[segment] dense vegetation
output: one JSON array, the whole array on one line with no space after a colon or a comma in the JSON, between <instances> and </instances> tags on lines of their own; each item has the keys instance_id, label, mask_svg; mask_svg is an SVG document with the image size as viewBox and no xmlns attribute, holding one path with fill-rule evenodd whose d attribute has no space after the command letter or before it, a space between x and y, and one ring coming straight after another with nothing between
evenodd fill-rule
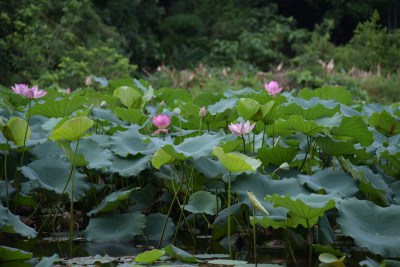
<instances>
[{"instance_id":1,"label":"dense vegetation","mask_svg":"<svg viewBox=\"0 0 400 267\"><path fill-rule=\"evenodd\" d=\"M400 248L398 226L400 218L400 118L399 93L400 32L397 28L396 1L384 0L319 1L315 0L225 1L198 0L188 1L36 0L0 1L0 174L0 261L21 266L51 266L56 262L66 265L75 265L76 243L134 242L158 248L135 255L135 262L144 264L182 262L195 265L208 264L233 265L259 261L260 250L278 247L284 254L284 262L302 265L341 266L349 265L386 266L398 264ZM46 238L53 240L58 232L67 233L68 251L55 254L35 249ZM178 248L189 244L195 248L199 242L206 243L208 255L192 255ZM134 266L131 256L128 263L122 259L114 260L122 266Z\"/></svg>"},{"instance_id":2,"label":"dense vegetation","mask_svg":"<svg viewBox=\"0 0 400 267\"><path fill-rule=\"evenodd\" d=\"M85 0L59 1L52 3L46 0L34 1L0 1L1 12L0 47L0 84L8 87L16 83L24 82L41 85L75 89L82 86L82 82L88 74L110 78L123 77L142 77L149 74L157 74L153 82L167 83L156 71L158 67L164 66L178 72L187 69L189 73L201 64L209 69L227 67L245 71L247 76L254 76L258 71L273 72L281 62L285 76L280 82L288 81L290 87L317 86L340 83L367 90L375 100L390 101L399 100L392 87L398 87L399 32L396 28L396 5L391 0L347 1L222 1L129 1ZM331 60L335 64L329 78L323 69ZM253 84L236 84L240 88Z\"/></svg>"}]
</instances>

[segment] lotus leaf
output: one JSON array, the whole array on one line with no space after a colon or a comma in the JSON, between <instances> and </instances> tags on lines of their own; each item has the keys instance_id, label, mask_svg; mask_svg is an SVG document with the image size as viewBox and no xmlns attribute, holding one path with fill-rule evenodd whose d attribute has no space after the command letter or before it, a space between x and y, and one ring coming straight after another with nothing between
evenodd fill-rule
<instances>
[{"instance_id":1,"label":"lotus leaf","mask_svg":"<svg viewBox=\"0 0 400 267\"><path fill-rule=\"evenodd\" d=\"M69 163L59 160L52 158L46 159L36 160L27 165L22 167L22 173L31 180L22 186L27 191L31 189L39 189L37 188L53 191L57 194L61 194L67 182L70 175L71 170L71 166ZM85 196L86 191L89 190L89 186L86 181L86 176L82 174L75 170L75 184L74 201L78 200ZM71 184L69 183L65 191L70 195L71 193Z\"/></svg>"},{"instance_id":2,"label":"lotus leaf","mask_svg":"<svg viewBox=\"0 0 400 267\"><path fill-rule=\"evenodd\" d=\"M146 217L139 212L132 212L134 213L116 214L107 214L100 217L90 219L89 224L83 233L88 241L98 242L125 241L129 241L133 240L135 236L142 234L142 229L145 229Z\"/></svg>"},{"instance_id":3,"label":"lotus leaf","mask_svg":"<svg viewBox=\"0 0 400 267\"><path fill-rule=\"evenodd\" d=\"M254 171L261 165L261 161L247 156L247 155L242 154L237 152L225 153L222 148L218 147L214 147L213 152L214 155L217 156L222 165L229 171L232 172L237 172Z\"/></svg>"},{"instance_id":4,"label":"lotus leaf","mask_svg":"<svg viewBox=\"0 0 400 267\"><path fill-rule=\"evenodd\" d=\"M31 109L31 115L40 115L44 116L48 118L61 118L69 116L74 112L82 108L85 101L84 97L76 95L71 98L72 99L67 98L60 100L47 100L43 103L38 103L34 105Z\"/></svg>"},{"instance_id":5,"label":"lotus leaf","mask_svg":"<svg viewBox=\"0 0 400 267\"><path fill-rule=\"evenodd\" d=\"M116 88L114 91L113 96L118 98L125 107L130 108L134 106L139 108L142 95L137 89L136 89L129 86L123 86Z\"/></svg>"},{"instance_id":6,"label":"lotus leaf","mask_svg":"<svg viewBox=\"0 0 400 267\"><path fill-rule=\"evenodd\" d=\"M149 163L152 157L153 156L147 156L141 157L141 156L130 158L122 158L117 156L113 156L112 163L109 169L109 172L114 173L118 173L122 176L125 177L129 177L138 175L138 174L149 166Z\"/></svg>"},{"instance_id":7,"label":"lotus leaf","mask_svg":"<svg viewBox=\"0 0 400 267\"><path fill-rule=\"evenodd\" d=\"M115 210L119 207L121 202L127 199L133 191L137 190L139 188L136 188L128 190L125 191L113 192L101 201L101 202L96 208L91 211L87 213L87 216L95 215L99 213L104 213Z\"/></svg>"},{"instance_id":8,"label":"lotus leaf","mask_svg":"<svg viewBox=\"0 0 400 267\"><path fill-rule=\"evenodd\" d=\"M147 222L144 231L148 240L160 240L165 221L167 216L163 214L159 213L152 213L154 214L149 214L147 217ZM171 238L175 231L175 225L172 219L168 218L167 224L164 232L163 239L164 240L168 240Z\"/></svg>"},{"instance_id":9,"label":"lotus leaf","mask_svg":"<svg viewBox=\"0 0 400 267\"><path fill-rule=\"evenodd\" d=\"M400 257L400 233L398 230L398 223L400 220L400 206L396 205L391 205L387 207L381 207L369 201L351 198L349 199L344 199L338 203L339 215L338 213L337 221L341 226L342 233L353 238L357 246L368 248L372 253L381 255L384 257Z\"/></svg>"},{"instance_id":10,"label":"lotus leaf","mask_svg":"<svg viewBox=\"0 0 400 267\"><path fill-rule=\"evenodd\" d=\"M306 195L300 194L291 198L289 195L282 196L276 194L264 197L266 201L272 201L276 207L283 207L289 210L288 215L293 221L294 227L298 225L295 224L301 224L303 227L308 228L316 224L319 218L323 216L325 212L331 209L335 208L335 203L334 199L338 199L338 196L333 194L327 195L314 195L316 194Z\"/></svg>"},{"instance_id":11,"label":"lotus leaf","mask_svg":"<svg viewBox=\"0 0 400 267\"><path fill-rule=\"evenodd\" d=\"M62 123L63 124L54 129L49 138L53 140L67 140L71 141L78 140L83 137L83 136L87 130L91 128L94 124L94 121L87 117L83 116L78 116L80 117L75 117L67 120Z\"/></svg>"},{"instance_id":12,"label":"lotus leaf","mask_svg":"<svg viewBox=\"0 0 400 267\"><path fill-rule=\"evenodd\" d=\"M290 164L297 154L299 150L297 148L293 147L285 147L278 144L272 148L264 147L258 150L258 157L262 162L264 166L268 166L270 163L276 166L280 166L281 164L286 162Z\"/></svg>"},{"instance_id":13,"label":"lotus leaf","mask_svg":"<svg viewBox=\"0 0 400 267\"><path fill-rule=\"evenodd\" d=\"M9 261L22 260L31 259L33 255L32 253L18 249L10 247L2 246L0 246L0 262L5 262ZM13 264L11 263L10 263L8 264Z\"/></svg>"},{"instance_id":14,"label":"lotus leaf","mask_svg":"<svg viewBox=\"0 0 400 267\"><path fill-rule=\"evenodd\" d=\"M31 132L30 128L25 120L21 118L17 117L12 117L3 127L2 131L5 138L9 141L14 141L15 145L19 147L24 145L26 141L30 138ZM26 131L26 135L25 137L25 133Z\"/></svg>"},{"instance_id":15,"label":"lotus leaf","mask_svg":"<svg viewBox=\"0 0 400 267\"><path fill-rule=\"evenodd\" d=\"M205 213L211 215L215 215L217 212L218 208L217 204L221 204L221 200L219 198L218 203L216 196L206 191L197 191L189 197L188 204L184 206L184 209L190 212L195 213Z\"/></svg>"},{"instance_id":16,"label":"lotus leaf","mask_svg":"<svg viewBox=\"0 0 400 267\"><path fill-rule=\"evenodd\" d=\"M303 185L305 185L314 191L319 191L322 189L328 194L336 192L345 197L351 197L355 195L358 191L358 187L357 183L349 174L342 172L335 171L332 167L315 172L312 176L304 175L298 175L299 182Z\"/></svg>"},{"instance_id":17,"label":"lotus leaf","mask_svg":"<svg viewBox=\"0 0 400 267\"><path fill-rule=\"evenodd\" d=\"M170 244L171 245L166 246L165 249L166 253L168 253L172 259L177 259L183 262L193 263L197 263L198 261L195 257L183 250Z\"/></svg>"},{"instance_id":18,"label":"lotus leaf","mask_svg":"<svg viewBox=\"0 0 400 267\"><path fill-rule=\"evenodd\" d=\"M155 249L154 249L150 251L146 251L139 254L135 256L135 262L148 264L156 261L162 257L165 253L165 250Z\"/></svg>"}]
</instances>

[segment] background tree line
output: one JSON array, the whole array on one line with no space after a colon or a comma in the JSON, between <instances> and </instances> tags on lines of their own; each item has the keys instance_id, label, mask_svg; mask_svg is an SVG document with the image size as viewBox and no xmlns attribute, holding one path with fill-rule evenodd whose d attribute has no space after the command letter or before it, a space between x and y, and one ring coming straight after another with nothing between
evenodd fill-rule
<instances>
[{"instance_id":1,"label":"background tree line","mask_svg":"<svg viewBox=\"0 0 400 267\"><path fill-rule=\"evenodd\" d=\"M180 69L196 67L200 62L213 66L229 66L237 64L246 64L266 72L281 62L291 66L315 67L319 60L326 62L333 58L339 68L347 70L354 66L361 69L370 70L381 64L383 72L392 73L398 71L397 63L400 59L400 36L397 27L397 0L207 0L117 0L62 0L58 1L42 0L0 0L0 84L7 86L20 82L38 83L45 86L79 87L87 74L110 77L125 77L139 75L144 72L150 73L162 64Z\"/></svg>"}]
</instances>

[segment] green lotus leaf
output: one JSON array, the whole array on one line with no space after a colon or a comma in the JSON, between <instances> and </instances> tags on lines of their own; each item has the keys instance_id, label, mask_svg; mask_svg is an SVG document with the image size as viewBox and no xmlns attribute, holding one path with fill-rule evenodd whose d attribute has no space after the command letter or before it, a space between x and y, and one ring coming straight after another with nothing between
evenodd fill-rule
<instances>
[{"instance_id":1,"label":"green lotus leaf","mask_svg":"<svg viewBox=\"0 0 400 267\"><path fill-rule=\"evenodd\" d=\"M341 257L345 255L343 252L338 249L333 248L331 245L325 245L317 244L313 244L313 249L318 253L328 253L338 257Z\"/></svg>"},{"instance_id":2,"label":"green lotus leaf","mask_svg":"<svg viewBox=\"0 0 400 267\"><path fill-rule=\"evenodd\" d=\"M244 120L248 120L252 118L260 109L261 106L257 101L250 98L240 98L237 103L237 104L236 108L239 115L243 117Z\"/></svg>"},{"instance_id":3,"label":"green lotus leaf","mask_svg":"<svg viewBox=\"0 0 400 267\"><path fill-rule=\"evenodd\" d=\"M183 142L176 146L169 144L165 145L161 148L154 154L152 159L152 163L155 168L159 169L162 165L171 163L176 160L182 161L186 160L190 158L197 159L205 156L209 156L214 146L219 145L222 140L224 139L224 135L221 133L215 134L217 135L203 134L203 135L191 138L186 138Z\"/></svg>"},{"instance_id":4,"label":"green lotus leaf","mask_svg":"<svg viewBox=\"0 0 400 267\"><path fill-rule=\"evenodd\" d=\"M19 260L24 260L31 259L33 255L31 252L29 252L15 248L4 246L0 246L0 262L7 262ZM11 264L10 267L12 264L12 263L8 263Z\"/></svg>"},{"instance_id":5,"label":"green lotus leaf","mask_svg":"<svg viewBox=\"0 0 400 267\"><path fill-rule=\"evenodd\" d=\"M87 162L87 167L90 169L97 169L101 170L108 169L112 164L113 154L107 147L109 143L109 137L105 135L92 135L87 138L82 138L79 142L78 149L78 153L84 156L84 158ZM76 145L74 141L71 145L72 148Z\"/></svg>"},{"instance_id":6,"label":"green lotus leaf","mask_svg":"<svg viewBox=\"0 0 400 267\"><path fill-rule=\"evenodd\" d=\"M271 195L275 193L281 195L288 195L309 194L310 190L300 184L297 178L286 178L279 180L274 180L271 176L262 174L258 172L253 173L243 173L235 178L236 179L232 185L232 191L239 193L239 199L243 200L247 200L247 191L251 191L256 196L259 201L262 201L266 195Z\"/></svg>"},{"instance_id":7,"label":"green lotus leaf","mask_svg":"<svg viewBox=\"0 0 400 267\"><path fill-rule=\"evenodd\" d=\"M50 267L54 266L54 263L59 261L60 259L58 255L56 254L55 254L50 257L43 257L37 265L34 266L37 267Z\"/></svg>"},{"instance_id":8,"label":"green lotus leaf","mask_svg":"<svg viewBox=\"0 0 400 267\"><path fill-rule=\"evenodd\" d=\"M137 126L129 127L127 131L117 131L114 135L110 137L110 150L116 154L122 157L126 157L129 155L134 155L138 154L147 155L153 155L158 148L159 150L160 144L152 141L146 140L146 137L141 134Z\"/></svg>"},{"instance_id":9,"label":"green lotus leaf","mask_svg":"<svg viewBox=\"0 0 400 267\"><path fill-rule=\"evenodd\" d=\"M379 132L388 137L389 136L393 136L400 133L400 123L399 118L396 118L392 115L386 111L385 110L379 113L374 113L370 116L369 121L370 124L376 128Z\"/></svg>"},{"instance_id":10,"label":"green lotus leaf","mask_svg":"<svg viewBox=\"0 0 400 267\"><path fill-rule=\"evenodd\" d=\"M228 231L227 226L229 216L228 215L228 208L226 208L219 212L212 225L212 230L213 234L212 236L213 240L219 240L227 236L228 235ZM241 217L245 211L248 211L248 206L243 203L237 203L230 206L231 217L230 215L231 223L231 233L235 233L237 229L238 225L237 221L234 217Z\"/></svg>"},{"instance_id":11,"label":"green lotus leaf","mask_svg":"<svg viewBox=\"0 0 400 267\"><path fill-rule=\"evenodd\" d=\"M238 99L236 98L231 98L229 99L222 99L218 102L212 105L209 105L207 110L211 115L215 115L219 113L222 113L227 110L232 109L236 106Z\"/></svg>"},{"instance_id":12,"label":"green lotus leaf","mask_svg":"<svg viewBox=\"0 0 400 267\"><path fill-rule=\"evenodd\" d=\"M95 215L99 213L104 213L115 210L116 209L120 206L121 202L125 200L130 196L132 192L138 189L139 188L135 188L125 191L113 192L101 201L101 202L96 208L86 214L89 216Z\"/></svg>"},{"instance_id":13,"label":"green lotus leaf","mask_svg":"<svg viewBox=\"0 0 400 267\"><path fill-rule=\"evenodd\" d=\"M2 117L0 117L0 132L4 131L3 130L4 125L5 127L5 123Z\"/></svg>"},{"instance_id":14,"label":"green lotus leaf","mask_svg":"<svg viewBox=\"0 0 400 267\"><path fill-rule=\"evenodd\" d=\"M306 195L300 194L291 198L289 195L282 196L275 194L274 195L265 197L265 201L272 201L276 207L283 207L289 210L288 216L289 216L295 220L296 224L301 224L303 227L308 228L316 224L319 218L323 216L325 212L336 207L334 199L338 197L333 195L314 195L316 194Z\"/></svg>"},{"instance_id":15,"label":"green lotus leaf","mask_svg":"<svg viewBox=\"0 0 400 267\"><path fill-rule=\"evenodd\" d=\"M20 219L20 217L15 215L10 212L8 208L3 207L1 203L0 204L0 228L2 232L13 234L19 234L24 237L33 238L37 236L37 232L32 228L23 223Z\"/></svg>"},{"instance_id":16,"label":"green lotus leaf","mask_svg":"<svg viewBox=\"0 0 400 267\"><path fill-rule=\"evenodd\" d=\"M260 109L262 114L262 121L267 125L274 123L274 120L275 122L277 116L277 112L278 102L276 101L270 101L268 102L263 104Z\"/></svg>"},{"instance_id":17,"label":"green lotus leaf","mask_svg":"<svg viewBox=\"0 0 400 267\"><path fill-rule=\"evenodd\" d=\"M140 107L140 103L142 96L142 94L136 89L129 86L123 86L116 88L113 93L113 96L118 98L125 107L130 108L135 106L136 107Z\"/></svg>"},{"instance_id":18,"label":"green lotus leaf","mask_svg":"<svg viewBox=\"0 0 400 267\"><path fill-rule=\"evenodd\" d=\"M196 97L192 102L200 108L204 106L206 107L209 105L215 104L217 102L221 100L224 96L221 94L217 94L209 92L205 92L197 96Z\"/></svg>"},{"instance_id":19,"label":"green lotus leaf","mask_svg":"<svg viewBox=\"0 0 400 267\"><path fill-rule=\"evenodd\" d=\"M379 154L381 158L386 160L386 164L385 165L385 161L381 161L381 165L382 167L388 175L396 176L400 171L400 152L398 148L394 146L390 146L387 148L383 148L381 152Z\"/></svg>"},{"instance_id":20,"label":"green lotus leaf","mask_svg":"<svg viewBox=\"0 0 400 267\"><path fill-rule=\"evenodd\" d=\"M322 105L320 99L314 98L309 101L300 98L296 98L292 103L286 105L279 108L278 113L282 114L291 115L298 115L302 117L307 120L312 120L323 117L332 117L335 113L339 111L339 105L333 101L323 101L326 102Z\"/></svg>"},{"instance_id":21,"label":"green lotus leaf","mask_svg":"<svg viewBox=\"0 0 400 267\"><path fill-rule=\"evenodd\" d=\"M337 192L344 197L351 197L355 195L358 191L358 185L356 181L348 174L344 172L338 172L331 167L315 172L312 176L304 175L299 175L298 178L299 182L303 185L305 185L315 192L322 190L328 194Z\"/></svg>"},{"instance_id":22,"label":"green lotus leaf","mask_svg":"<svg viewBox=\"0 0 400 267\"><path fill-rule=\"evenodd\" d=\"M245 266L247 265L247 261L234 260L226 259L217 259L215 260L211 260L207 261L208 265L225 266L235 266L239 267L241 266ZM258 264L256 264L261 266L259 267L262 267L263 264ZM253 263L252 265L254 265Z\"/></svg>"},{"instance_id":23,"label":"green lotus leaf","mask_svg":"<svg viewBox=\"0 0 400 267\"><path fill-rule=\"evenodd\" d=\"M218 207L221 203L221 201L219 198L217 203L217 201L216 196L207 191L197 191L189 197L188 204L185 205L184 208L186 210L193 213L205 213L210 215L214 215L217 213Z\"/></svg>"},{"instance_id":24,"label":"green lotus leaf","mask_svg":"<svg viewBox=\"0 0 400 267\"><path fill-rule=\"evenodd\" d=\"M376 175L368 166L355 166L350 163L349 160L342 160L341 165L345 170L351 174L353 178L357 179L359 182L359 189L366 194L371 198L374 197L374 201L381 203L384 205L388 204L391 197L392 193L388 185L381 174L377 173Z\"/></svg>"},{"instance_id":25,"label":"green lotus leaf","mask_svg":"<svg viewBox=\"0 0 400 267\"><path fill-rule=\"evenodd\" d=\"M116 117L112 111L113 110L97 108L92 108L90 111L90 116L94 119L96 119L96 122L101 125L107 125L110 123L121 126L122 125L127 125L130 123L121 120Z\"/></svg>"},{"instance_id":26,"label":"green lotus leaf","mask_svg":"<svg viewBox=\"0 0 400 267\"><path fill-rule=\"evenodd\" d=\"M259 224L263 227L267 228L271 227L275 229L284 228L284 229L291 228L296 228L300 223L301 225L303 221L301 217L297 216L290 216L285 219L275 219L271 217L267 216L255 216L254 220L252 215L249 219L250 220L250 224L253 225L254 223Z\"/></svg>"},{"instance_id":27,"label":"green lotus leaf","mask_svg":"<svg viewBox=\"0 0 400 267\"><path fill-rule=\"evenodd\" d=\"M136 176L148 166L150 161L151 161L152 156L150 155L148 156L139 156L131 158L122 158L117 156L113 158L111 166L109 168L109 172L114 173L118 173L123 177L127 177Z\"/></svg>"},{"instance_id":28,"label":"green lotus leaf","mask_svg":"<svg viewBox=\"0 0 400 267\"><path fill-rule=\"evenodd\" d=\"M286 124L288 128L304 134L309 136L313 136L317 134L318 133L323 131L324 127L317 124L315 121L311 120L307 120L302 117L303 116L295 115L291 115L288 120L287 119L285 124Z\"/></svg>"},{"instance_id":29,"label":"green lotus leaf","mask_svg":"<svg viewBox=\"0 0 400 267\"><path fill-rule=\"evenodd\" d=\"M95 218L91 218L87 227L83 232L87 240L91 242L116 242L129 241L133 240L135 236L143 234L141 230L145 228L146 219L145 215L144 215L139 212L132 212L134 213L116 214L107 214L100 217Z\"/></svg>"},{"instance_id":30,"label":"green lotus leaf","mask_svg":"<svg viewBox=\"0 0 400 267\"><path fill-rule=\"evenodd\" d=\"M82 108L85 101L84 97L76 95L71 98L65 98L61 100L48 100L43 103L36 103L31 109L31 115L41 115L48 118L61 118L69 116L74 112Z\"/></svg>"},{"instance_id":31,"label":"green lotus leaf","mask_svg":"<svg viewBox=\"0 0 400 267\"><path fill-rule=\"evenodd\" d=\"M63 151L62 148L57 145L57 143L50 140L46 140L46 141L37 145L33 147L30 151L35 157L37 159L51 158L55 158L59 157L63 155Z\"/></svg>"},{"instance_id":32,"label":"green lotus leaf","mask_svg":"<svg viewBox=\"0 0 400 267\"><path fill-rule=\"evenodd\" d=\"M188 90L180 89L181 88L176 89L168 88L161 88L157 90L156 89L155 93L160 102L163 100L166 104L167 106L174 107L175 104L177 100L181 100L179 101L185 103L193 101L193 97L189 94Z\"/></svg>"},{"instance_id":33,"label":"green lotus leaf","mask_svg":"<svg viewBox=\"0 0 400 267\"><path fill-rule=\"evenodd\" d=\"M66 141L57 141L57 144L63 149L64 153L67 157L70 162L76 166L84 166L88 165L88 163L85 159L82 154L75 153L75 152L71 147L71 146L70 142ZM76 146L75 144L74 147Z\"/></svg>"},{"instance_id":34,"label":"green lotus leaf","mask_svg":"<svg viewBox=\"0 0 400 267\"><path fill-rule=\"evenodd\" d=\"M163 240L168 240L172 237L175 232L175 228L176 228L172 218L167 219L167 216L163 214L159 213L152 213L154 214L149 214L147 217L147 222L146 227L144 230L145 235L146 233L146 238L149 240L154 240L159 241L161 237L161 235L163 234ZM167 224L164 233L163 233L162 233L163 229L166 218L167 220Z\"/></svg>"},{"instance_id":35,"label":"green lotus leaf","mask_svg":"<svg viewBox=\"0 0 400 267\"><path fill-rule=\"evenodd\" d=\"M332 156L353 155L359 155L363 156L366 154L365 149L366 148L356 149L354 146L352 142L346 141L341 141L337 140L330 136L326 136L320 135L315 137L314 136L314 141L317 143L319 148L327 155Z\"/></svg>"},{"instance_id":36,"label":"green lotus leaf","mask_svg":"<svg viewBox=\"0 0 400 267\"><path fill-rule=\"evenodd\" d=\"M118 107L113 110L113 111L116 116L121 119L125 121L129 122L133 124L137 124L142 125L146 120L147 119L140 110L136 109L131 109L133 108L126 109L119 107Z\"/></svg>"},{"instance_id":37,"label":"green lotus leaf","mask_svg":"<svg viewBox=\"0 0 400 267\"><path fill-rule=\"evenodd\" d=\"M24 142L30 138L31 132L30 128L25 120L21 118L17 117L12 117L3 127L3 134L6 139L15 143L15 145L19 147L24 145ZM25 136L25 131L26 133L26 139Z\"/></svg>"},{"instance_id":38,"label":"green lotus leaf","mask_svg":"<svg viewBox=\"0 0 400 267\"><path fill-rule=\"evenodd\" d=\"M331 267L333 263L334 265L332 266L338 267L343 266L343 267L345 266L343 262L345 258L345 256L338 258L334 255L329 253L321 253L318 258L320 262L328 264L330 264Z\"/></svg>"},{"instance_id":39,"label":"green lotus leaf","mask_svg":"<svg viewBox=\"0 0 400 267\"><path fill-rule=\"evenodd\" d=\"M174 246L171 244L170 244L164 248L166 252L167 253L168 253L171 258L174 259L181 260L179 261L190 263L197 263L198 261L194 256L179 248Z\"/></svg>"},{"instance_id":40,"label":"green lotus leaf","mask_svg":"<svg viewBox=\"0 0 400 267\"><path fill-rule=\"evenodd\" d=\"M338 205L339 213L337 219L337 221L341 226L342 233L353 238L356 245L360 247L367 247L372 253L381 255L384 257L400 257L400 233L398 230L398 223L400 220L400 206L396 205L391 205L387 207L381 207L369 201L351 198L340 201Z\"/></svg>"},{"instance_id":41,"label":"green lotus leaf","mask_svg":"<svg viewBox=\"0 0 400 267\"><path fill-rule=\"evenodd\" d=\"M213 151L213 155L217 156L222 165L229 171L232 172L237 172L254 171L261 165L261 161L257 159L252 158L248 156L237 152L225 153L221 147L214 147Z\"/></svg>"},{"instance_id":42,"label":"green lotus leaf","mask_svg":"<svg viewBox=\"0 0 400 267\"><path fill-rule=\"evenodd\" d=\"M361 117L343 117L340 126L332 128L331 133L334 136L338 139L343 138L347 139L350 138L353 140L353 143L359 143L363 146L367 146L371 145L374 140L372 132L369 131L367 126L365 122L363 121Z\"/></svg>"},{"instance_id":43,"label":"green lotus leaf","mask_svg":"<svg viewBox=\"0 0 400 267\"><path fill-rule=\"evenodd\" d=\"M314 90L306 89L302 89L299 93L299 97L309 100L314 97L319 97L320 99L327 100L332 100L332 99L336 100L336 101L346 105L351 105L353 102L351 92L342 87L337 86L333 87L329 87L328 86L320 88Z\"/></svg>"},{"instance_id":44,"label":"green lotus leaf","mask_svg":"<svg viewBox=\"0 0 400 267\"><path fill-rule=\"evenodd\" d=\"M85 116L78 116L80 117L75 117L67 120L61 124L61 125L54 129L50 135L49 139L54 140L67 140L71 141L78 140L83 137L87 130L91 128L94 124L94 121L89 118Z\"/></svg>"},{"instance_id":45,"label":"green lotus leaf","mask_svg":"<svg viewBox=\"0 0 400 267\"><path fill-rule=\"evenodd\" d=\"M159 249L153 249L153 250L140 253L135 256L135 262L142 263L146 264L153 263L159 259L165 254L165 250Z\"/></svg>"},{"instance_id":46,"label":"green lotus leaf","mask_svg":"<svg viewBox=\"0 0 400 267\"><path fill-rule=\"evenodd\" d=\"M267 165L272 164L276 166L280 166L282 163L286 162L290 164L299 151L298 148L292 147L284 147L279 144L271 148L265 147L260 148L258 151L258 157L262 162L264 166L269 166Z\"/></svg>"},{"instance_id":47,"label":"green lotus leaf","mask_svg":"<svg viewBox=\"0 0 400 267\"><path fill-rule=\"evenodd\" d=\"M49 191L53 191L57 194L61 194L67 182L70 175L71 169L70 163L52 158L48 158L46 159L36 160L27 165L22 167L22 172L30 181L23 185L23 189L27 191L31 189L44 189ZM84 175L75 170L74 176L75 184L74 201L78 200L85 196L87 190L89 190L89 185L86 181L86 175ZM71 183L69 183L65 191L71 196Z\"/></svg>"},{"instance_id":48,"label":"green lotus leaf","mask_svg":"<svg viewBox=\"0 0 400 267\"><path fill-rule=\"evenodd\" d=\"M205 177L210 178L215 178L222 174L226 172L226 169L222 166L220 162L209 157L202 157L195 160L191 159L189 161L194 167L198 172L204 174Z\"/></svg>"}]
</instances>

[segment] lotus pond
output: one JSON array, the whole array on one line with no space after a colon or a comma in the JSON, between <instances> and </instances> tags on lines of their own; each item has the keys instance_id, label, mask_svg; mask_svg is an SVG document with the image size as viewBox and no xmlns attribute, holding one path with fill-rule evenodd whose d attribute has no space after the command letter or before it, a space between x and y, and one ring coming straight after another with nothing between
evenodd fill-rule
<instances>
[{"instance_id":1,"label":"lotus pond","mask_svg":"<svg viewBox=\"0 0 400 267\"><path fill-rule=\"evenodd\" d=\"M238 91L227 90L222 94L207 92L193 97L187 90L167 88L154 89L146 81L129 79L111 80L95 78L95 82L72 92L48 88L43 92L29 87L0 88L0 190L1 266L133 266L139 264L209 266L283 265L292 266L399 266L400 257L400 104L384 105L353 101L351 92L341 87L328 87L280 92L279 84L266 84L266 90L246 88ZM64 242L53 240L62 235Z\"/></svg>"}]
</instances>

